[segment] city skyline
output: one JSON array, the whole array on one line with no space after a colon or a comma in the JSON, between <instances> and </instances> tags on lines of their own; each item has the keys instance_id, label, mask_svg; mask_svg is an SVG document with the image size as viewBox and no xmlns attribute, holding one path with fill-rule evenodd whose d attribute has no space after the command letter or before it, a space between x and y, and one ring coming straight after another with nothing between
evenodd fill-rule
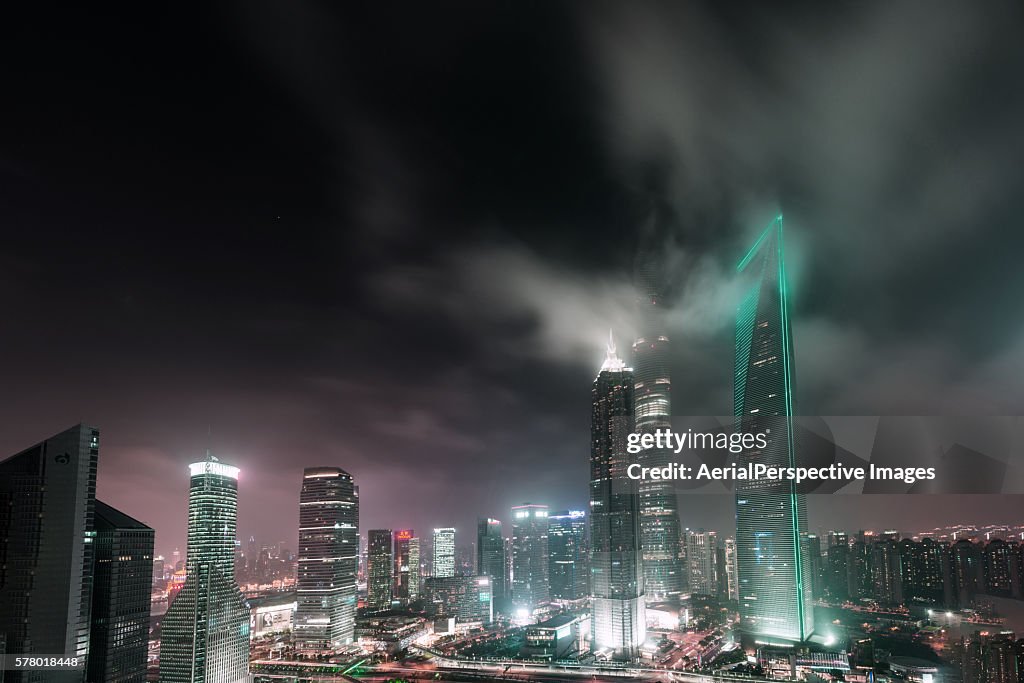
<instances>
[{"instance_id":1,"label":"city skyline","mask_svg":"<svg viewBox=\"0 0 1024 683\"><path fill-rule=\"evenodd\" d=\"M0 416L0 682L263 683L276 680L616 680L1024 683L1024 322L1016 314L1024 287L1024 87L1024 4L918 3L597 2L392 4L295 2L221 4L205 12L120 13L84 5L12 19L0 131Z\"/></svg>"}]
</instances>

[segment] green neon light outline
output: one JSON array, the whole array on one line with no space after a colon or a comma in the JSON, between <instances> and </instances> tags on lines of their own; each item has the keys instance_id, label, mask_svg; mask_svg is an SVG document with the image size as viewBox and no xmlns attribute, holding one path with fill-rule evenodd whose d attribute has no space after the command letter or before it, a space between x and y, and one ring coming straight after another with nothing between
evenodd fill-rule
<instances>
[{"instance_id":1,"label":"green neon light outline","mask_svg":"<svg viewBox=\"0 0 1024 683\"><path fill-rule=\"evenodd\" d=\"M783 350L783 371L786 405L787 440L789 466L796 466L795 444L793 430L792 366L792 345L788 306L788 291L786 279L783 243L783 223L781 214L772 222L777 228L777 249L778 271ZM795 484L790 481L790 501L792 513L791 526L794 546L797 596L795 596L798 610L798 632L801 641L805 640L806 636L804 619L805 615L802 554L799 530L799 499Z\"/></svg>"},{"instance_id":2,"label":"green neon light outline","mask_svg":"<svg viewBox=\"0 0 1024 683\"><path fill-rule=\"evenodd\" d=\"M782 214L780 213L770 222L741 261L739 263L737 267L737 272L741 272L749 262L753 259L761 244L776 224L780 225L779 229L781 230Z\"/></svg>"}]
</instances>

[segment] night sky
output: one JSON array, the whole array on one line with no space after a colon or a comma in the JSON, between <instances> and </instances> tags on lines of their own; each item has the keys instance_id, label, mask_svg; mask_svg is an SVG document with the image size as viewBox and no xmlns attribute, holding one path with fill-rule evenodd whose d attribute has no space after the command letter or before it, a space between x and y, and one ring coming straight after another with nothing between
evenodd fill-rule
<instances>
[{"instance_id":1,"label":"night sky","mask_svg":"<svg viewBox=\"0 0 1024 683\"><path fill-rule=\"evenodd\" d=\"M337 464L355 475L362 494L361 528L458 526L465 544L478 514L507 519L510 505L529 501L582 509L586 504L591 386L610 326L626 348L635 329L631 278L638 243L657 240L669 274L676 414L731 413L733 268L746 246L779 210L785 214L794 303L799 412L828 415L1020 414L1024 409L1024 323L1021 319L1024 237L1024 4L923 2L774 6L706 3L275 3L250 0L206 5L131 6L131 11L91 5L5 19L0 140L0 379L0 453L11 454L81 420L102 429L98 496L156 528L158 553L184 544L188 464L210 449L241 469L240 534L294 547L302 467ZM911 528L955 521L1022 522L1020 498L941 500L920 495L914 499L815 500L810 526L865 524ZM682 499L683 525L727 529L731 500Z\"/></svg>"}]
</instances>

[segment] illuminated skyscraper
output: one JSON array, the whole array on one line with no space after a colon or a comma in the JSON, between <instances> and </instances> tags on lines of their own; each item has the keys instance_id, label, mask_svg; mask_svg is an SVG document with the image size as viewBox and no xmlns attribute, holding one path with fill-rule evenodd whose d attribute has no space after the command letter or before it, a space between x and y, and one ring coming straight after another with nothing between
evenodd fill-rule
<instances>
[{"instance_id":1,"label":"illuminated skyscraper","mask_svg":"<svg viewBox=\"0 0 1024 683\"><path fill-rule=\"evenodd\" d=\"M724 544L724 570L726 574L726 587L728 600L738 600L739 593L738 570L738 565L736 553L736 543L734 538L726 538Z\"/></svg>"},{"instance_id":2,"label":"illuminated skyscraper","mask_svg":"<svg viewBox=\"0 0 1024 683\"><path fill-rule=\"evenodd\" d=\"M328 651L353 643L357 598L356 591L359 536L358 523L358 490L351 475L338 467L312 467L304 469L299 508L299 543L296 586L297 604L293 629L297 649L304 651Z\"/></svg>"},{"instance_id":3,"label":"illuminated skyscraper","mask_svg":"<svg viewBox=\"0 0 1024 683\"><path fill-rule=\"evenodd\" d=\"M0 462L0 635L5 635L7 654L58 655L86 659L89 653L96 479L100 431L80 424ZM6 682L82 682L85 678L85 668L61 671L7 671Z\"/></svg>"},{"instance_id":4,"label":"illuminated skyscraper","mask_svg":"<svg viewBox=\"0 0 1024 683\"><path fill-rule=\"evenodd\" d=\"M368 531L368 558L367 608L371 611L381 611L390 609L392 597L393 566L394 562L393 556L392 533L391 529L377 529Z\"/></svg>"},{"instance_id":5,"label":"illuminated skyscraper","mask_svg":"<svg viewBox=\"0 0 1024 683\"><path fill-rule=\"evenodd\" d=\"M738 459L742 463L763 463L777 468L798 466L796 435L793 426L794 383L793 350L782 237L782 216L772 222L736 268L745 288L737 313L734 400L737 428L749 433L769 432L767 448L743 452ZM809 570L802 548L807 526L806 500L791 480L739 480L736 485L737 553L739 569L740 611L743 629L761 641L803 641L814 631Z\"/></svg>"},{"instance_id":6,"label":"illuminated skyscraper","mask_svg":"<svg viewBox=\"0 0 1024 683\"><path fill-rule=\"evenodd\" d=\"M697 531L686 532L686 555L689 574L689 588L692 594L707 595L715 595L717 591L716 557L717 535L714 531L708 532L701 530Z\"/></svg>"},{"instance_id":7,"label":"illuminated skyscraper","mask_svg":"<svg viewBox=\"0 0 1024 683\"><path fill-rule=\"evenodd\" d=\"M648 235L646 244L642 245L636 261L635 284L638 291L640 334L633 346L635 373L635 431L646 433L661 429L671 429L671 367L670 344L665 327L663 291L665 278L661 270L660 250L663 246L656 235ZM647 479L640 482L639 488L645 593L648 601L660 601L680 594L686 585L682 527L680 521L676 491L672 481ZM637 456L637 462L646 467L663 467L676 460L670 449L648 448ZM662 225L657 219L652 225L657 229Z\"/></svg>"},{"instance_id":8,"label":"illuminated skyscraper","mask_svg":"<svg viewBox=\"0 0 1024 683\"><path fill-rule=\"evenodd\" d=\"M237 498L239 469L221 462L208 454L207 460L190 464L189 516L185 584L170 606L162 622L160 673L160 683L232 683L248 681L250 621L249 609L234 579L234 544L237 533Z\"/></svg>"},{"instance_id":9,"label":"illuminated skyscraper","mask_svg":"<svg viewBox=\"0 0 1024 683\"><path fill-rule=\"evenodd\" d=\"M549 581L551 598L562 600L578 600L587 596L588 584L586 572L587 567L586 519L584 511L564 511L549 516L548 536L549 558Z\"/></svg>"},{"instance_id":10,"label":"illuminated skyscraper","mask_svg":"<svg viewBox=\"0 0 1024 683\"><path fill-rule=\"evenodd\" d=\"M433 533L433 551L432 576L441 578L455 576L455 536L456 530L452 528L434 528Z\"/></svg>"},{"instance_id":11,"label":"illuminated skyscraper","mask_svg":"<svg viewBox=\"0 0 1024 683\"><path fill-rule=\"evenodd\" d=\"M641 549L639 500L634 482L625 475L630 459L626 449L628 436L634 429L633 413L634 381L632 372L616 355L614 344L610 341L606 360L593 384L592 407L590 474L590 589L592 597L592 645L595 650L608 649L617 660L633 660L639 656L639 649L646 637L646 627Z\"/></svg>"},{"instance_id":12,"label":"illuminated skyscraper","mask_svg":"<svg viewBox=\"0 0 1024 683\"><path fill-rule=\"evenodd\" d=\"M422 569L421 538L415 537L409 540L409 602L415 602L421 597L422 587Z\"/></svg>"},{"instance_id":13,"label":"illuminated skyscraper","mask_svg":"<svg viewBox=\"0 0 1024 683\"><path fill-rule=\"evenodd\" d=\"M146 683L151 604L150 599L153 571L154 530L101 501L95 501L95 556L88 680L109 683Z\"/></svg>"},{"instance_id":14,"label":"illuminated skyscraper","mask_svg":"<svg viewBox=\"0 0 1024 683\"><path fill-rule=\"evenodd\" d=\"M501 522L497 519L481 518L478 522L477 545L477 575L491 576L492 594L497 607L504 608L504 601L506 596L505 577L505 548Z\"/></svg>"},{"instance_id":15,"label":"illuminated skyscraper","mask_svg":"<svg viewBox=\"0 0 1024 683\"><path fill-rule=\"evenodd\" d=\"M513 559L512 603L515 614L521 617L531 614L536 608L549 601L550 596L549 581L548 506L527 503L512 508L512 537Z\"/></svg>"},{"instance_id":16,"label":"illuminated skyscraper","mask_svg":"<svg viewBox=\"0 0 1024 683\"><path fill-rule=\"evenodd\" d=\"M410 602L411 561L411 542L414 537L414 531L410 529L395 530L393 538L394 574L393 599L405 606Z\"/></svg>"}]
</instances>

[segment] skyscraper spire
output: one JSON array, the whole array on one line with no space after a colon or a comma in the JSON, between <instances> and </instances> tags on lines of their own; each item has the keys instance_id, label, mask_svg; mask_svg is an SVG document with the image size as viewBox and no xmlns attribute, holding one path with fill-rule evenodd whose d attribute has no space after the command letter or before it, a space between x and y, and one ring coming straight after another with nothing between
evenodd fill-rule
<instances>
[{"instance_id":1,"label":"skyscraper spire","mask_svg":"<svg viewBox=\"0 0 1024 683\"><path fill-rule=\"evenodd\" d=\"M617 356L613 332L610 328L609 333L609 338L606 350L606 358L601 368L601 371L608 371L619 372L626 369L625 362Z\"/></svg>"}]
</instances>

